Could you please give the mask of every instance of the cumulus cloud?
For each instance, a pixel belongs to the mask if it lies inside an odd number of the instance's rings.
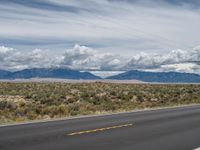
[[[199,63],[200,61],[200,47],[196,47],[190,50],[183,50],[179,49],[170,51],[169,53],[157,54],[153,54],[141,53],[138,55],[132,58],[131,61],[126,64],[126,68],[129,69],[144,69],[157,68],[161,66],[173,64],[187,63],[188,62]]]
[[[1,61],[6,57],[10,55],[13,51],[14,49],[13,48],[9,48],[4,46],[0,46],[0,59]]]
[[[5,46],[0,47],[0,69],[11,70],[20,70],[28,68],[43,68],[60,67],[64,67],[79,70],[117,70],[121,68],[125,63],[126,62],[124,58],[118,55],[114,55],[109,53],[100,53],[97,51],[91,48],[85,46],[75,45],[72,49],[69,49],[63,54],[58,55],[54,55],[47,50],[37,49],[35,49],[27,53],[12,48],[4,47]]]
[[[73,49],[68,50],[65,52],[63,61],[60,65],[75,69],[84,70],[114,70],[118,69],[125,63],[124,59],[120,56],[119,55],[115,55],[108,53],[100,53],[92,49],[85,46],[75,45]]]
[[[27,53],[23,53],[22,51],[7,47],[1,46],[0,49],[0,69],[11,70],[19,70],[29,68],[41,68],[62,67],[74,69],[78,70],[109,71],[121,71],[134,70],[157,71],[170,71],[183,72],[196,73],[200,74],[200,47],[196,47],[192,49],[182,50],[181,49],[173,50],[168,53],[153,53],[155,54],[149,53],[142,53],[128,57],[106,53],[99,52],[99,51],[89,47],[83,46],[76,44],[73,48],[65,50],[65,52],[58,55],[53,55],[47,50],[35,49]]]
[[[36,49],[30,52],[26,53],[12,48],[1,46],[0,49],[0,69],[11,70],[20,70],[28,68],[32,68],[49,67],[56,66],[58,63],[59,59],[56,57],[52,58],[51,55],[48,54],[48,51],[43,50],[39,49]]]
[[[200,48],[199,46],[192,49],[184,50],[179,49],[170,51],[169,53],[157,54],[153,54],[141,53],[136,56],[135,56],[123,67],[127,69],[125,70],[130,70],[137,69],[149,71],[170,71],[183,72],[196,73],[200,74]]]
[[[0,55],[5,54],[9,52],[13,51],[13,48],[9,48],[4,46],[0,46],[0,54],[2,54]]]
[[[196,73],[200,74],[200,65],[193,63],[181,63],[179,64],[174,64],[166,65],[162,65],[159,70],[162,71],[170,71],[183,72],[192,73]]]

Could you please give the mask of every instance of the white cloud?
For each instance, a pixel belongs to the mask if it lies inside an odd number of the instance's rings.
[[[100,53],[97,51],[85,46],[75,45],[72,49],[68,49],[64,54],[57,55],[53,55],[47,50],[36,49],[31,51],[27,53],[24,53],[19,50],[16,50],[12,48],[4,47],[0,47],[0,69],[11,70],[19,70],[29,68],[39,68],[60,67],[67,67],[72,69],[85,70],[115,70],[120,68],[126,62],[124,58],[118,55],[114,55],[109,53]]]
[[[0,55],[3,55],[11,52],[15,49],[12,48],[9,48],[4,46],[0,46]]]
[[[84,46],[81,46],[77,44],[73,48],[66,50],[66,52],[62,54],[56,55],[52,55],[48,50],[36,49],[31,51],[27,53],[23,53],[19,50],[7,47],[1,46],[0,49],[0,69],[11,70],[19,70],[29,68],[40,68],[63,67],[67,67],[72,69],[83,70],[90,70],[113,71],[119,71],[134,70],[139,69],[137,70],[156,71],[172,71],[183,72],[196,73],[200,74],[200,47],[196,47],[190,50],[183,50],[179,49],[170,51],[172,52],[160,54],[160,53],[149,54],[145,53],[141,53],[135,56],[125,57],[108,53],[102,53],[97,50]]]
[[[84,70],[113,70],[118,69],[122,64],[123,66],[124,62],[123,58],[118,55],[114,55],[109,53],[100,53],[92,49],[85,46],[75,45],[73,49],[68,50],[65,52],[63,62],[61,63],[62,65],[63,66],[75,69]]]
[[[200,34],[199,25],[200,27],[200,10],[196,8],[195,4],[182,2],[177,5],[164,0],[145,0],[141,1],[135,0],[131,1],[127,0],[70,0],[45,0],[40,3],[48,3],[50,7],[46,10],[44,5],[34,5],[34,1],[30,3],[24,1],[23,5],[11,2],[7,3],[5,0],[0,3],[0,41],[6,45],[14,45],[15,49],[2,46],[0,48],[0,68],[8,70],[16,70],[35,67],[45,67],[60,66],[69,67],[73,69],[88,70],[121,70],[140,69],[162,71],[168,70],[173,71],[199,72],[200,58],[200,47],[192,48],[188,48],[199,44]],[[70,46],[76,43],[80,43],[83,45],[92,45],[91,48],[84,46],[77,45],[73,48]],[[24,50],[28,44],[33,51]],[[64,51],[67,47],[68,50],[62,55],[60,50]],[[43,50],[44,47],[51,50]],[[25,47],[22,52],[21,47]],[[43,49],[34,49],[38,47]],[[35,42],[40,44],[34,44]]]
[[[196,47],[190,50],[180,50],[182,49],[172,50],[172,51],[168,53],[159,54],[150,54],[142,53],[132,58],[131,61],[126,64],[126,69],[152,69],[159,68],[166,65],[169,66],[177,67],[184,66],[185,62],[186,63],[190,62],[190,64],[196,64],[200,63],[200,47]],[[178,65],[173,65],[175,64],[180,64]],[[183,65],[181,65],[182,63]],[[175,71],[175,68],[174,69]]]
[[[13,48],[9,48],[4,46],[0,46],[0,61],[4,61],[6,57],[7,57],[11,54],[13,54],[11,53],[15,50]]]
[[[55,56],[53,59],[48,53],[48,51],[37,49],[27,53],[22,53],[21,51],[6,47],[2,46],[1,48],[0,46],[0,69],[11,70],[19,70],[29,68],[30,68],[49,67],[58,65],[60,60]]]
[[[180,64],[174,64],[166,65],[162,65],[160,69],[162,71],[170,71],[183,72],[192,73],[196,73],[200,74],[200,65],[192,63],[182,63]]]
[[[69,42],[78,43],[89,45],[95,45],[104,52],[108,51],[117,54],[125,55],[134,54],[139,51],[151,52],[154,51],[169,51],[169,49],[175,49],[180,48],[185,49],[199,44],[200,34],[199,25],[200,27],[200,13],[199,9],[194,9],[184,6],[180,7],[160,1],[146,0],[135,3],[128,3],[128,1],[118,0],[115,1],[111,0],[83,0],[44,0],[47,2],[51,2],[51,6],[53,3],[54,9],[43,9],[39,7],[29,7],[25,5],[18,5],[10,3],[0,3],[0,32],[1,38],[19,39],[19,37],[25,41],[28,39],[43,39],[45,45],[46,41],[57,40],[63,41],[63,50],[65,47],[65,43]],[[66,10],[60,11],[55,10],[61,7],[66,7]],[[70,11],[70,8],[76,11]]]

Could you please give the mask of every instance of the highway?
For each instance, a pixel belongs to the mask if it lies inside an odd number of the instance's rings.
[[[162,109],[147,111],[132,112],[101,116],[89,117],[46,122],[17,125],[0,127],[0,150],[193,150],[200,147],[200,105],[191,106],[174,108]]]

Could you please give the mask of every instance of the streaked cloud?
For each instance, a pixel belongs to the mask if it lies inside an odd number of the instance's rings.
[[[90,0],[45,0],[41,1],[37,0],[24,1],[20,0],[2,0],[0,3],[0,40],[3,45],[11,46],[16,48],[25,50],[24,45],[29,46],[29,49],[34,49],[38,47],[44,47],[53,51],[64,51],[64,49],[68,48],[77,43],[84,45],[91,46],[100,51],[124,55],[134,54],[138,52],[143,51],[148,53],[161,51],[164,52],[168,52],[172,49],[187,49],[199,44],[200,32],[198,29],[200,25],[200,14],[199,7],[200,5],[198,1],[180,0],[157,0],[156,2],[153,0],[145,0],[141,1],[135,0],[102,0],[98,1]]]

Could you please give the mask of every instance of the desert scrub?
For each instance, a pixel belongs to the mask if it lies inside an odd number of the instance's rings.
[[[100,82],[92,83],[8,83],[2,82],[0,85],[0,124],[11,122],[20,122],[29,120],[33,120],[57,118],[81,115],[98,114],[102,112],[110,112],[127,111],[135,109],[158,107],[171,106],[183,104],[200,103],[200,85],[184,84],[185,85],[177,84],[127,84],[105,83]]]

